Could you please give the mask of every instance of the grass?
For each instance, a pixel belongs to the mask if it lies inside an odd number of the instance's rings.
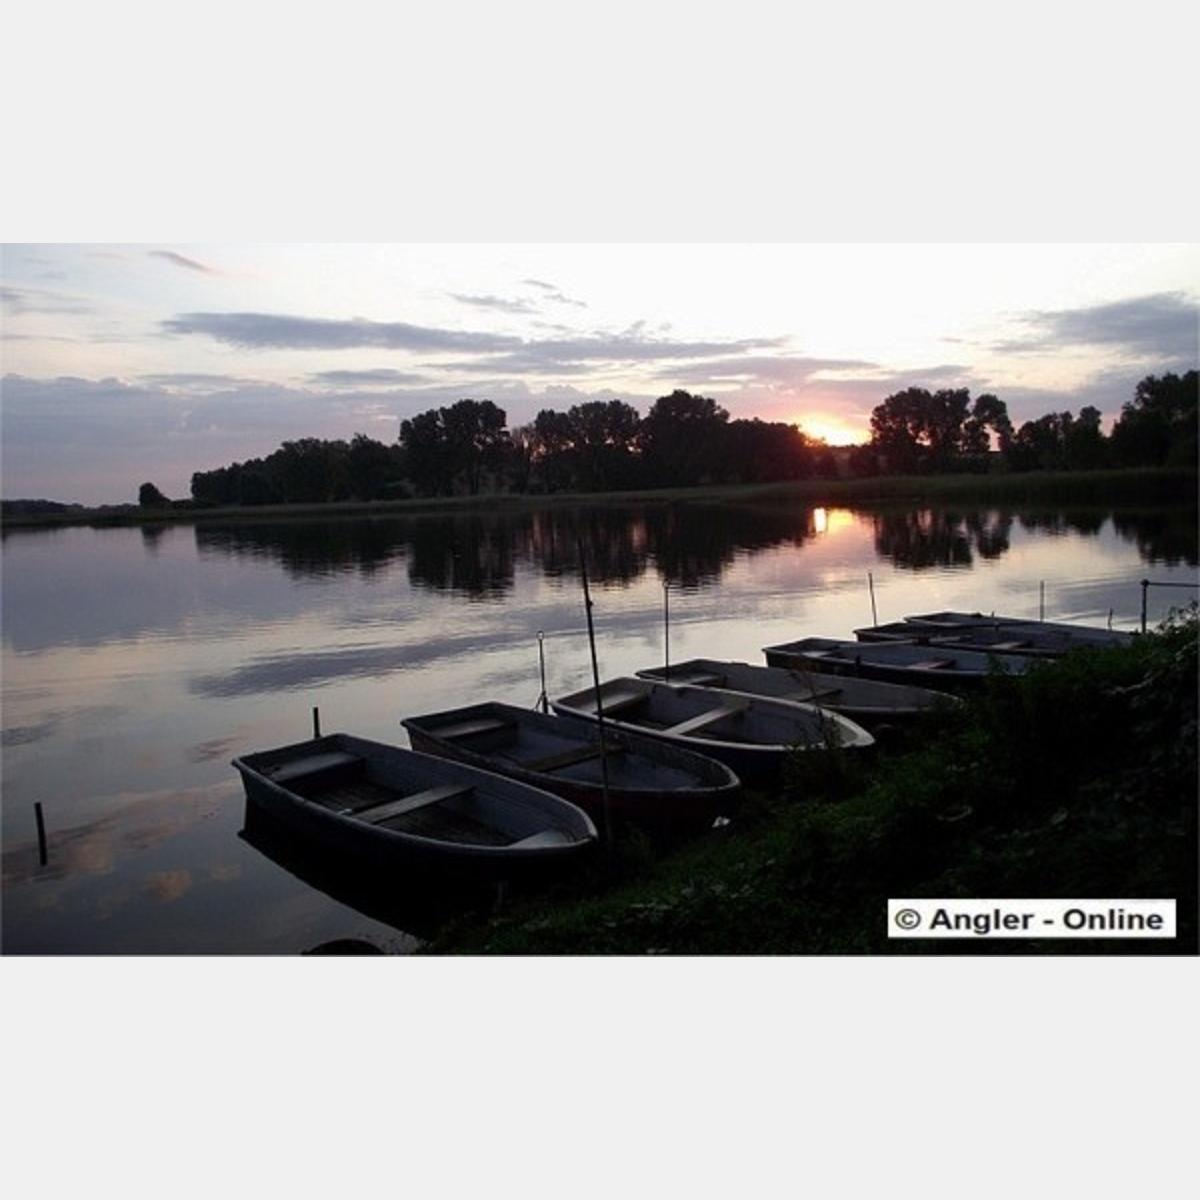
[[[1026,678],[994,678],[985,692],[908,749],[870,760],[798,756],[781,794],[755,797],[736,822],[663,855],[634,835],[619,842],[611,871],[597,864],[586,879],[516,901],[502,916],[460,918],[425,948],[434,953],[562,954],[1195,953],[1197,949],[1197,623],[1194,610],[1126,649],[1081,652],[1039,667]],[[1180,931],[1176,941],[1022,940],[888,941],[884,918],[887,897],[1176,898]]]
[[[935,501],[1104,503],[1196,501],[1197,471],[1177,468],[1138,468],[1122,470],[903,476],[884,476],[862,479],[813,479],[776,483],[540,495],[509,493],[386,501],[272,505],[170,510],[143,510],[133,506],[74,510],[69,512],[5,517],[4,527],[82,525],[133,525],[225,520],[272,521],[297,518],[382,517],[480,509],[517,511],[555,506],[732,501],[770,497],[789,498],[815,505]]]

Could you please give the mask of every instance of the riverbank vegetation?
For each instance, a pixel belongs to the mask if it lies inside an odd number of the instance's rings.
[[[850,756],[798,755],[779,795],[753,797],[733,823],[664,855],[633,835],[619,839],[610,868],[598,861],[589,879],[516,902],[500,915],[461,919],[428,944],[428,952],[502,954],[1193,953],[1197,950],[1197,620],[1195,608],[1126,649],[1086,651],[1040,666],[1026,678],[997,678],[956,717],[872,761]],[[1092,940],[889,941],[885,918],[888,897],[1175,898],[1179,935],[1173,942]]]
[[[698,502],[734,504],[776,499],[823,507],[923,503],[998,504],[1159,505],[1196,504],[1197,474],[1194,469],[1161,467],[1067,472],[1042,471],[1017,473],[822,478],[772,483],[628,490],[623,492],[466,495],[389,500],[202,507],[183,501],[165,507],[113,506],[94,508],[41,501],[5,501],[0,506],[5,527],[79,525],[127,525],[246,519],[253,521],[349,517],[394,517],[436,512],[448,513],[511,512],[549,507],[562,508]]]
[[[1090,470],[1109,467],[1196,466],[1197,373],[1143,378],[1106,438],[1098,409],[1051,413],[1014,429],[1003,400],[990,393],[971,398],[968,389],[907,388],[884,399],[871,413],[871,441],[861,446],[832,448],[794,424],[734,418],[713,399],[678,390],[658,399],[643,418],[634,407],[617,399],[575,405],[565,412],[543,409],[532,423],[509,430],[505,411],[488,400],[467,399],[402,420],[397,444],[387,445],[357,434],[351,442],[308,439],[285,443],[270,456],[192,475],[192,502],[201,506],[369,501],[408,496],[582,493],[695,486],[767,484],[810,479]],[[142,485],[142,497],[157,493],[152,484]]]

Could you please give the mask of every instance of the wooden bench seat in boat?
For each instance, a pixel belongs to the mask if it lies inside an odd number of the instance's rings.
[[[932,670],[948,668],[955,666],[955,660],[951,658],[936,658],[912,663],[908,665],[915,669],[927,669]]]
[[[816,690],[811,689],[785,693],[774,698],[797,702],[816,702],[836,696],[842,693],[844,689],[839,687]]]
[[[664,732],[676,735],[683,735],[692,733],[723,718],[744,712],[750,703],[747,699],[727,701],[715,707],[674,725],[667,727]]]
[[[288,760],[275,765],[264,766],[261,771],[262,775],[276,783],[289,783],[304,777],[339,768],[350,767],[363,761],[360,756],[344,751],[313,754],[302,758]]]
[[[354,814],[356,818],[371,824],[376,824],[455,797],[467,795],[474,789],[470,786],[450,784],[433,787],[387,802],[364,809],[359,810]]]
[[[544,830],[509,844],[509,849],[520,848],[533,848],[545,846],[564,844],[571,840],[561,830]]]
[[[637,692],[623,692],[610,695],[601,695],[601,701],[603,712],[605,716],[627,710],[635,706],[646,698],[646,693],[639,691]]]
[[[450,740],[460,739],[483,733],[491,733],[515,727],[515,723],[512,719],[487,716],[470,719],[436,727],[430,731],[433,735]]]
[[[993,643],[986,649],[999,650],[1016,650],[1026,648],[1030,646],[1029,641],[1019,640],[1012,640]]]
[[[519,765],[525,769],[536,772],[549,772],[569,766],[601,757],[601,748],[597,742],[583,747],[573,747],[568,750],[533,760],[521,760]],[[621,748],[611,746],[607,748],[607,757],[611,758],[615,755],[621,753]]]

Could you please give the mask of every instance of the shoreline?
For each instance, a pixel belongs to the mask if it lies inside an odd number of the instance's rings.
[[[181,524],[233,520],[266,521],[348,517],[398,517],[438,512],[513,511],[541,508],[653,503],[720,502],[789,498],[823,506],[964,501],[979,503],[1174,503],[1197,501],[1198,474],[1195,469],[1158,467],[1086,471],[871,477],[854,479],[811,479],[766,483],[582,493],[494,493],[472,496],[428,497],[388,500],[173,509],[103,506],[61,512],[6,515],[0,521],[0,528]]]

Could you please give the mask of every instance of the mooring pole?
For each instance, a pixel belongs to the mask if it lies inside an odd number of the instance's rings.
[[[603,711],[593,623],[592,607],[582,537],[578,535],[577,540],[590,650],[597,721],[599,732],[605,836],[608,851],[611,856],[613,838],[609,790],[608,763]]]
[[[1110,632],[1112,629],[1112,624],[1114,612],[1113,608],[1109,608],[1107,627]]]
[[[669,624],[669,581],[664,581],[663,589],[664,595],[664,655],[665,661],[664,680],[669,681],[670,667]]]
[[[34,804],[38,838],[40,865],[47,866],[48,858],[45,825],[42,805],[40,801]]]
[[[318,706],[313,706],[312,711],[313,739],[319,739],[321,736],[319,710]]]
[[[873,628],[878,626],[876,603],[873,581],[873,575],[869,570],[868,575],[869,590],[872,612],[872,616]]]
[[[1141,633],[1146,633],[1147,627],[1148,588],[1151,583],[1148,579],[1144,578],[1140,581],[1141,585]]]
[[[1045,581],[1041,580],[1039,586],[1039,620],[1044,623],[1045,617]]]
[[[538,630],[537,637],[539,661],[540,692],[536,706],[544,713],[548,713],[549,709],[545,673],[544,642],[544,631]]]

